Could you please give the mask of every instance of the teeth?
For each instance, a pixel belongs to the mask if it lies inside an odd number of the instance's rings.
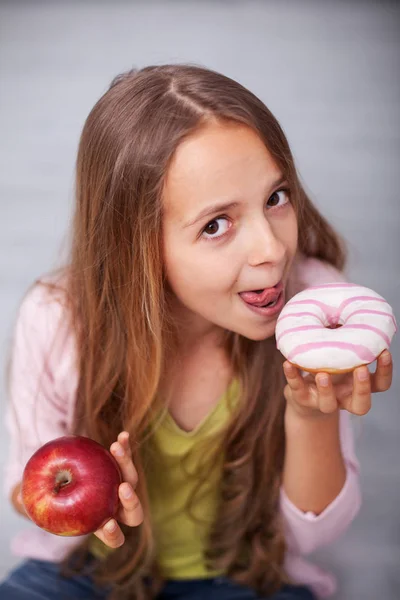
[[[274,307],[276,304],[279,298],[279,297],[277,298],[273,301],[263,306],[264,307]]]

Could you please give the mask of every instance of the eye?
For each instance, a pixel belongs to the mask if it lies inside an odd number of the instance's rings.
[[[202,234],[209,234],[209,236],[205,236],[207,240],[208,239],[215,239],[221,237],[225,234],[228,229],[228,226],[224,231],[222,227],[222,231],[221,233],[221,228],[218,224],[219,221],[227,221],[226,217],[221,216],[209,222],[204,228],[202,232]],[[215,233],[219,233],[219,235],[215,235]]]
[[[267,203],[268,208],[273,208],[285,205],[289,202],[289,190],[287,189],[282,189],[274,192],[270,197]]]
[[[224,230],[223,226],[221,232],[221,227],[217,222],[222,221],[228,222],[228,217],[222,216],[217,217],[211,221],[206,225],[202,231],[202,236],[209,240],[216,239],[224,236],[230,227],[228,225]],[[269,209],[282,207],[289,202],[289,188],[282,188],[282,189],[275,191],[270,197],[267,202],[267,205]]]

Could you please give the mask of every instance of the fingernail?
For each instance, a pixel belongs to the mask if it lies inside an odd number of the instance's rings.
[[[384,352],[382,356],[381,357],[381,363],[385,366],[389,365],[391,362],[391,354],[388,352]]]
[[[369,376],[369,372],[368,369],[365,368],[357,372],[357,377],[359,381],[365,381],[367,380]]]
[[[116,455],[120,457],[122,457],[124,455],[124,451],[122,447],[123,446],[118,446],[115,452]]]
[[[128,486],[122,488],[122,494],[124,498],[128,498],[132,497],[132,491],[130,487]]]
[[[295,375],[294,374],[294,370],[293,366],[289,363],[285,363],[284,367],[285,373],[289,376]]]
[[[329,378],[327,375],[323,375],[323,376],[318,377],[318,381],[321,386],[323,387],[327,387],[329,383]]]
[[[106,531],[109,533],[113,533],[116,529],[116,524],[115,520],[110,520],[105,526]]]

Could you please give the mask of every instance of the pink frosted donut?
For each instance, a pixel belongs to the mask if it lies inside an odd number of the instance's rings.
[[[314,372],[322,371],[331,373],[348,372],[361,365],[373,362],[383,351],[389,347],[394,334],[397,330],[397,325],[391,306],[378,294],[370,289],[351,283],[332,283],[309,288],[299,293],[289,300],[279,315],[275,331],[277,347],[287,360],[305,371]]]

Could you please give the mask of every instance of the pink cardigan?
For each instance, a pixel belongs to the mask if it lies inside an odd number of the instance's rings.
[[[35,450],[47,441],[70,433],[77,382],[77,375],[74,365],[74,348],[73,337],[63,323],[61,303],[42,286],[38,286],[28,291],[20,306],[14,332],[13,361],[10,376],[10,400],[6,415],[6,422],[10,437],[10,447],[4,475],[4,492],[8,499],[12,489],[21,479],[24,466]],[[319,516],[310,512],[304,513],[292,503],[282,488],[280,499],[280,508],[284,518],[288,548],[286,563],[287,572],[296,582],[309,585],[319,598],[330,597],[336,590],[336,580],[331,574],[319,568],[303,557],[309,553],[336,540],[347,528],[360,509],[359,464],[354,451],[353,436],[349,412],[340,411],[340,434],[342,451],[346,466],[347,476],[344,486],[332,503]],[[17,533],[12,540],[11,551],[18,556],[57,561],[62,558],[68,550],[78,543],[81,538],[64,538],[52,535],[25,521],[27,527]],[[330,266],[315,259],[306,259],[297,269],[297,287],[302,288],[322,283],[345,280],[343,275]]]

